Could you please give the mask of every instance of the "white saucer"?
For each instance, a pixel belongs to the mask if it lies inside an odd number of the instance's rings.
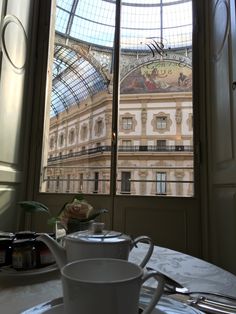
[[[4,266],[0,268],[0,278],[3,277],[11,278],[26,277],[36,276],[49,273],[56,272],[56,271],[59,272],[59,270],[56,263],[53,264],[48,266],[27,270],[18,271],[13,268],[10,266]]]
[[[40,313],[44,314],[65,314],[64,311],[64,306],[62,303],[61,305],[57,305],[43,312]],[[152,314],[163,314],[165,313],[157,309],[154,309],[152,312]],[[33,312],[32,312],[32,313],[36,314]]]
[[[47,314],[64,314],[64,305],[62,304],[58,305],[57,305],[49,309],[42,313]]]
[[[163,296],[156,307],[152,312],[152,314],[202,314],[204,313],[194,308],[164,296]],[[35,307],[21,313],[22,314],[65,314],[64,311],[64,306],[62,302],[62,297],[51,302],[39,305]],[[140,306],[141,308],[145,308],[145,297],[143,301],[144,302],[140,302]]]

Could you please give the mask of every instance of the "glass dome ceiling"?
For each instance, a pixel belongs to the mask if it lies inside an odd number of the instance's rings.
[[[107,88],[107,82],[97,69],[90,62],[73,50],[67,48],[56,44],[54,51],[53,74],[51,104],[51,116],[67,110],[69,106],[76,103],[78,104],[89,96],[91,96]]]
[[[177,48],[191,46],[192,34],[192,0],[122,0],[121,19],[121,49],[148,50],[147,44],[151,39],[155,39],[160,42],[162,37],[165,48]],[[57,0],[56,25],[56,31],[64,36],[92,44],[109,48],[113,47],[115,19],[115,0]]]
[[[180,49],[192,46],[192,0],[122,0],[121,17],[121,49],[123,52],[142,53],[154,53],[154,47],[153,43],[162,43],[165,49]],[[116,0],[56,0],[56,13],[55,30],[57,34],[71,40],[84,43],[97,48],[104,48],[111,52],[114,46],[115,18]],[[78,104],[89,96],[94,96],[98,91],[107,90],[109,82],[102,74],[98,67],[88,59],[68,47],[59,44],[55,44],[54,54],[51,103],[51,116],[57,115],[61,112],[66,111],[73,104]]]

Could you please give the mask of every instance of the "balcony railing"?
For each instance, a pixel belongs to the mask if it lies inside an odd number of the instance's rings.
[[[143,145],[136,145],[132,146],[118,146],[118,151],[121,152],[193,152],[193,146],[191,145],[173,145],[163,146]],[[65,160],[65,159],[94,154],[102,152],[110,152],[111,150],[111,146],[101,146],[97,147],[83,150],[76,152],[71,152],[67,154],[57,156],[48,158],[48,162],[52,162],[60,160]]]
[[[194,168],[192,164],[187,165],[164,165],[141,167],[133,165],[117,166],[117,173],[116,186],[117,184],[116,194],[139,195],[150,195],[190,197],[194,196]],[[110,166],[93,165],[91,166],[77,166],[56,164],[54,165],[49,165],[43,169],[41,180],[42,191],[50,193],[78,193],[78,192],[86,194],[110,194]],[[128,181],[129,191],[124,189],[121,173],[124,171],[128,171],[132,174]],[[157,172],[166,173],[165,179],[157,179]],[[99,175],[95,177],[95,173],[99,173]]]

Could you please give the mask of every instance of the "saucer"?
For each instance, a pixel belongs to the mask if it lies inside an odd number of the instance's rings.
[[[21,271],[16,270],[10,266],[4,266],[0,268],[0,278],[2,277],[13,278],[24,277],[29,277],[41,275],[56,272],[60,272],[56,263],[54,263],[50,265],[44,267],[26,270],[19,270]]]
[[[58,305],[57,305],[49,309],[44,311],[45,312],[33,312],[31,313],[38,314],[36,313],[49,314],[65,314],[64,311],[64,305],[62,304]],[[163,312],[158,310],[159,309],[153,309],[155,310],[151,313],[154,314],[164,314]],[[140,313],[142,313],[141,311]]]
[[[182,303],[178,301],[171,299],[166,296],[162,296],[156,307],[152,312],[152,314],[204,314],[203,312],[188,305]],[[63,300],[64,299],[61,298],[39,305],[21,313],[22,314],[64,314],[64,309]],[[149,300],[144,297],[141,294],[140,304],[140,308],[145,308],[150,299]]]

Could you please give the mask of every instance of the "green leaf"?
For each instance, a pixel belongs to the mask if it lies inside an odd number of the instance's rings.
[[[109,211],[106,209],[100,209],[90,215],[88,218],[81,219],[71,218],[72,219],[79,220],[81,222],[87,222],[91,220],[93,220],[103,213],[107,213]]]
[[[89,220],[93,220],[94,219],[103,213],[107,213],[109,211],[106,209],[101,209],[97,210],[95,213],[91,214],[89,217],[88,216]]]
[[[47,223],[50,225],[55,225],[57,221],[59,221],[57,217],[52,217],[48,219]]]
[[[79,194],[75,196],[74,199],[79,200],[79,201],[84,200],[84,195],[83,194]]]
[[[66,202],[61,209],[58,214],[58,217],[60,217],[60,216],[63,212],[67,204],[69,204],[69,202]]]
[[[39,202],[33,201],[22,201],[17,203],[21,206],[22,210],[23,209],[27,212],[33,212],[40,211],[49,213],[49,210],[47,206]]]

